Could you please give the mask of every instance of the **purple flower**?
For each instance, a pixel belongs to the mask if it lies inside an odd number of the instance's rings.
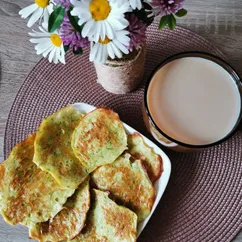
[[[128,32],[129,30],[130,39],[130,43],[128,47],[128,48],[131,52],[133,49],[133,48],[137,49],[142,46],[142,45],[145,41],[146,37],[146,33],[147,25],[141,20],[136,17],[135,14],[126,14],[126,18],[129,22],[129,26],[127,28]]]
[[[71,49],[72,47],[74,51],[77,51],[79,47],[84,48],[89,46],[89,42],[88,38],[83,38],[79,32],[75,31],[71,24],[70,24],[69,20],[67,16],[65,16],[62,24],[60,28],[60,35],[63,42],[64,46],[68,46],[68,44]]]
[[[155,15],[166,16],[164,15],[174,14],[178,12],[183,6],[184,0],[152,0],[151,6],[152,5],[154,9]]]
[[[71,6],[70,0],[54,0],[54,3],[62,5],[61,6],[61,7],[66,9],[66,11],[69,11],[70,10],[70,6]]]

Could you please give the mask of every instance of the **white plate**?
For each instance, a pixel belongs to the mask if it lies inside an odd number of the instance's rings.
[[[160,178],[156,181],[154,185],[156,192],[156,198],[151,212],[149,216],[143,221],[138,224],[137,233],[137,239],[143,230],[150,219],[160,200],[164,192],[170,177],[171,169],[171,164],[170,160],[166,154],[155,144],[147,138],[134,129],[128,125],[124,123],[123,124],[127,134],[131,134],[135,132],[139,133],[143,138],[146,144],[154,149],[155,153],[159,154],[162,158],[163,164],[163,168],[164,170]],[[72,106],[77,110],[78,110],[83,113],[87,113],[93,111],[96,107],[90,105],[85,103],[76,103]]]

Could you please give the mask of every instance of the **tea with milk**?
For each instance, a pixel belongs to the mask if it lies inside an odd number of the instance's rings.
[[[157,126],[167,135],[172,138],[185,144],[198,145],[204,145],[213,143],[220,140],[229,134],[235,125],[240,114],[241,103],[240,94],[236,84],[228,72],[219,65],[207,59],[196,57],[186,57],[174,60],[165,65],[155,73],[149,85],[147,93],[147,103],[150,114]]]

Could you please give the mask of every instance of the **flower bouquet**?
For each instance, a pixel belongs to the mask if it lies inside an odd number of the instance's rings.
[[[154,0],[150,1],[136,0],[35,0],[35,3],[21,10],[19,13],[23,18],[29,18],[27,26],[31,28],[36,22],[39,26],[39,31],[32,30],[30,42],[34,43],[37,54],[48,58],[49,62],[60,63],[65,64],[65,55],[68,50],[72,50],[74,54],[81,55],[86,48],[90,47],[90,53],[89,57],[90,61],[94,61],[98,77],[98,81],[103,85],[103,78],[108,79],[107,75],[112,74],[110,78],[114,88],[119,84],[121,79],[125,78],[115,74],[120,67],[119,73],[129,72],[131,70],[135,71],[137,65],[140,73],[129,76],[123,82],[122,89],[129,80],[136,79],[126,91],[120,91],[123,93],[129,91],[135,87],[143,76],[143,69],[145,54],[145,44],[147,27],[153,22],[156,16],[160,16],[160,20],[159,29],[167,26],[171,29],[174,29],[176,25],[176,17],[183,17],[187,12],[183,7],[184,0]],[[103,87],[107,90],[111,88]],[[106,70],[101,68],[109,68]],[[121,90],[119,85],[118,90]],[[116,83],[114,80],[116,76]]]

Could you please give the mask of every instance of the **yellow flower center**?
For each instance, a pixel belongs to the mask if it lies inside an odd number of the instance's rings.
[[[101,40],[101,38],[99,39],[99,43],[103,44],[107,44],[112,41],[106,36],[104,40]]]
[[[60,47],[62,43],[62,41],[59,35],[57,34],[52,34],[51,37],[50,37],[53,44],[54,45],[57,47]]]
[[[98,21],[103,20],[107,18],[110,12],[111,8],[108,1],[106,0],[92,0],[92,1],[89,7],[91,13],[94,20]]]
[[[49,2],[49,0],[35,0],[35,2],[39,7],[44,8],[48,6]]]

